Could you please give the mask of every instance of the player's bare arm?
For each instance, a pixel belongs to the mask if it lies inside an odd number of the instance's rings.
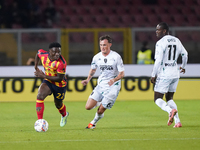
[[[108,83],[110,87],[114,82],[115,82],[123,78],[125,74],[123,70],[122,72],[119,72],[118,76],[113,79],[111,79]]]
[[[96,71],[96,69],[90,69],[89,74],[86,80],[84,80],[81,82],[84,86],[88,84],[88,83],[91,79],[95,73]]]
[[[66,74],[59,74],[58,72],[57,76],[51,76],[45,75],[43,71],[38,69],[39,70],[37,70],[34,72],[36,77],[49,79],[50,80],[56,82],[61,82],[63,79],[65,75]]]
[[[151,83],[153,83],[154,84],[156,80],[156,77],[151,77]]]
[[[35,59],[35,70],[39,70],[38,65],[40,58],[39,59],[38,54],[36,54]]]

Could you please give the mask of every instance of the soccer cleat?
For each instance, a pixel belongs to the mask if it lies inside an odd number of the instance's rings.
[[[177,128],[182,127],[182,124],[179,122],[177,123],[172,127]]]
[[[174,119],[175,114],[176,116],[177,110],[176,109],[172,109],[172,110],[169,115],[168,126],[169,126],[173,123]]]
[[[84,129],[95,129],[96,127],[97,126],[91,123],[89,123],[87,127]]]
[[[60,126],[63,127],[64,127],[67,122],[67,119],[69,115],[69,112],[66,112],[66,116],[65,117],[61,116]]]

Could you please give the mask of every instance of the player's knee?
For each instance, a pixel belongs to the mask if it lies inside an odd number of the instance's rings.
[[[87,110],[92,110],[90,109],[94,108],[94,106],[95,106],[97,102],[94,100],[89,98],[85,106],[86,111]]]
[[[60,109],[63,105],[63,103],[61,102],[55,102],[55,105],[57,109]]]
[[[169,92],[165,94],[166,101],[172,100],[173,98],[174,92]]]
[[[85,105],[85,109],[87,110],[91,110],[93,108],[89,107],[91,106]]]
[[[37,98],[38,99],[43,99],[41,100],[45,99],[45,96],[42,94],[38,93]]]
[[[59,109],[63,106],[61,105],[55,104],[56,108]]]
[[[157,99],[163,99],[164,94],[163,93],[155,92],[154,95],[154,101],[155,103]]]

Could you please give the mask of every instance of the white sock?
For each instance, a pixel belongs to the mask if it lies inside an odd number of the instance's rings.
[[[172,111],[172,110],[164,100],[160,98],[158,98],[155,102],[161,109],[169,113]]]
[[[167,102],[170,108],[171,107],[172,109],[176,109],[178,111],[177,106],[175,102],[171,99],[172,100],[170,100]],[[181,121],[180,120],[180,119],[178,115],[178,112],[177,112],[175,116],[174,115],[175,124]]]
[[[99,114],[96,112],[94,119],[89,123],[91,123],[95,125],[96,125],[96,124],[100,119],[104,117],[104,112],[103,114]]]

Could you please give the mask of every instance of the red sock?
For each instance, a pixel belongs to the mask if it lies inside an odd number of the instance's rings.
[[[44,105],[44,100],[39,100],[38,98],[36,101],[36,110],[38,119],[43,119]]]
[[[66,105],[65,107],[64,103],[60,109],[58,109],[60,113],[63,117],[66,116]]]

